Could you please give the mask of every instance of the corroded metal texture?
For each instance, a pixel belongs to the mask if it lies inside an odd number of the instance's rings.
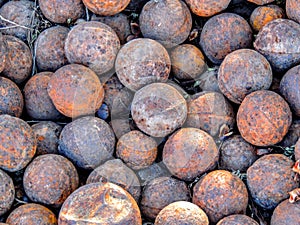
[[[245,214],[248,203],[248,194],[246,186],[239,178],[227,171],[223,170],[216,170],[209,173],[202,178],[194,187],[193,203],[197,205],[204,210],[212,224],[217,222],[224,217],[233,214]]]
[[[204,17],[209,17],[214,15],[226,9],[228,6],[230,2],[230,0],[200,0],[202,1],[196,0],[186,0],[187,3],[193,13],[199,16]]]
[[[4,35],[5,40],[7,44],[7,58],[4,70],[2,72],[3,76],[7,77],[16,83],[19,84],[21,83],[28,78],[31,72],[32,66],[32,56],[31,52],[29,48],[24,42],[17,38],[13,36],[9,35]]]
[[[201,33],[200,40],[200,44],[204,53],[213,63],[217,64],[221,64],[226,55],[238,49],[250,47],[252,43],[252,31],[250,26],[246,20],[240,16],[236,14],[230,13],[222,13],[211,18],[206,22]]]
[[[117,56],[115,66],[116,72],[119,79],[123,85],[132,90],[136,91],[148,84],[156,82],[166,82],[168,78],[171,68],[171,61],[169,55],[167,51],[161,44],[156,41],[146,38],[140,38],[131,41],[124,45],[120,50]]]
[[[247,95],[253,92],[258,90],[269,89],[271,85],[272,81],[272,69],[270,64],[264,56],[257,52],[253,50],[249,49],[239,49],[227,55],[221,64],[218,74],[218,81],[219,87],[222,93],[230,100],[235,103],[240,104]]]
[[[24,102],[23,96],[20,89],[19,88],[15,83],[8,79],[3,77],[0,77],[0,114],[8,114],[12,116],[19,117],[21,116],[23,110]]]
[[[57,219],[54,213],[47,208],[41,205],[33,203],[29,203],[20,206],[11,212],[6,221],[9,225],[15,225],[34,224],[55,225],[57,225]]]
[[[250,19],[250,24],[255,31],[258,31],[269,22],[279,18],[284,18],[285,16],[284,10],[280,7],[276,5],[265,5],[267,6],[262,6],[255,8],[251,14]]]
[[[195,79],[199,77],[204,71],[206,69],[206,65],[203,54],[202,53],[196,46],[189,44],[178,45],[175,49],[174,48],[171,52],[172,71],[175,77],[179,79],[188,80]]]
[[[71,64],[62,67],[55,72],[51,77],[48,83],[48,93],[51,99],[57,110],[66,116],[74,118],[81,116],[86,115],[94,114],[100,107],[102,103],[104,96],[104,90],[100,81],[96,74],[90,69],[82,65],[76,64]]]
[[[113,132],[110,126],[104,121],[98,118],[90,116],[86,116],[78,119],[66,125],[63,129],[60,135],[58,152],[70,159],[73,163],[79,167],[87,169],[94,169],[106,161],[111,158],[114,151],[115,141],[115,137]]]
[[[130,167],[135,170],[145,168],[151,165],[155,161],[157,154],[157,142],[153,138],[148,136],[137,130],[125,134],[119,138],[116,148],[116,155],[126,163],[126,165]]]
[[[158,214],[163,208],[172,203],[178,201],[190,201],[190,192],[185,182],[169,177],[160,177],[152,180],[145,186],[142,193],[142,197],[140,205],[140,208],[144,216],[154,221]]]
[[[40,156],[36,157],[27,167],[24,174],[23,179],[23,183],[24,189],[27,195],[32,201],[56,207],[59,207],[72,192],[75,191],[79,184],[79,180],[77,171],[73,164],[69,160],[62,156],[54,154],[47,154]]]
[[[4,70],[7,58],[7,47],[6,42],[4,37],[1,32],[0,35],[0,73]]]
[[[295,158],[296,160],[300,160],[300,138],[299,138],[295,145],[295,151],[294,149],[295,154]]]
[[[260,225],[255,220],[248,216],[240,214],[235,214],[237,215],[231,215],[224,218],[220,220],[217,224],[218,225],[232,225],[236,224],[249,225]]]
[[[219,157],[219,151],[212,137],[207,133],[199,129],[195,128],[182,128],[171,136],[169,138],[164,146],[163,153],[163,161],[164,163],[172,174],[173,175],[183,180],[190,181],[206,172],[207,171],[213,169],[217,164]]]
[[[52,72],[41,72],[30,78],[27,82],[23,90],[24,94],[26,111],[30,117],[35,119],[46,120],[56,120],[62,117],[61,113],[57,110],[52,101],[47,91],[48,85],[50,78],[53,74]]]
[[[13,182],[13,181],[10,176],[0,169],[0,216],[4,214],[8,211],[9,211],[14,201],[15,195],[15,188]]]
[[[35,154],[36,150],[36,139],[34,134],[30,126],[24,121],[18,118],[7,115],[0,115],[0,168],[8,171],[13,172],[23,169],[31,160]]]
[[[91,69],[98,75],[100,75],[107,72],[113,68],[116,56],[120,48],[120,42],[118,37],[115,31],[107,25],[100,22],[94,21],[88,22],[83,22],[73,27],[71,31],[68,34],[65,44],[65,53],[67,58],[70,63],[78,63],[87,66]]]
[[[253,45],[256,50],[265,56],[270,63],[273,69],[277,72],[282,72],[287,70],[296,65],[300,62],[300,25],[292,20],[284,19],[277,19],[270,22],[263,27],[258,34],[256,39]]]
[[[55,23],[67,23],[70,18],[72,22],[79,18],[83,16],[85,11],[84,10],[84,5],[83,5],[81,0],[54,0],[50,1],[46,0],[39,0],[39,5],[42,12],[45,17],[51,21]]]
[[[280,92],[285,99],[289,104],[291,108],[291,109],[296,116],[300,117],[300,65],[295,67],[294,67],[289,70],[285,74],[282,78],[280,84]]]
[[[35,42],[35,52],[36,64],[40,71],[54,71],[58,69],[64,65],[68,62],[66,57],[64,48],[65,44],[65,40],[67,37],[69,30],[69,28],[61,26],[54,26],[45,30],[39,34],[37,39]]]
[[[108,182],[114,183],[123,188],[131,194],[134,199],[138,202],[141,194],[141,187],[140,182],[135,172],[128,167],[119,159],[112,159],[114,160],[109,160],[104,163],[91,172],[87,179],[86,183]]]
[[[142,225],[140,211],[136,202],[130,194],[122,188],[114,184],[107,182],[105,183],[99,182],[96,183],[85,185],[81,187],[71,194],[64,203],[61,209],[59,216],[58,223],[62,225],[84,224],[91,223],[95,225],[101,225],[105,224],[110,225]]]
[[[279,142],[280,142],[287,133],[290,126],[292,122],[292,114],[290,110],[289,106],[285,100],[279,95],[274,92],[267,90],[259,90],[261,91],[256,91],[246,96],[238,110],[237,117],[237,125],[240,132],[243,138],[248,142],[254,145],[261,146],[265,146],[277,144]]]
[[[286,9],[286,14],[288,18],[297,22],[300,23],[300,17],[299,12],[300,6],[300,2],[296,0],[286,0],[285,11]]]
[[[239,135],[234,135],[223,142],[220,148],[220,157],[219,164],[220,168],[231,171],[235,171],[240,170],[238,171],[245,172],[248,168],[248,167],[252,165],[258,157],[257,158],[256,151],[256,147],[247,142]]]
[[[300,202],[292,203],[294,204],[289,203],[289,200],[287,199],[280,203],[275,209],[272,215],[270,225],[298,225],[300,220]]]
[[[35,134],[37,141],[36,155],[51,154],[57,154],[58,152],[58,142],[60,133],[62,129],[63,128],[59,125],[51,121],[43,121],[32,125],[32,129]]]
[[[289,147],[295,145],[297,141],[300,137],[300,121],[299,119],[295,119],[290,127],[288,132],[285,136],[283,140],[279,143],[279,145],[285,147]],[[300,160],[300,157],[299,158]]]
[[[103,0],[83,0],[84,5],[90,10],[94,13],[98,15],[105,16],[111,16],[116,14],[122,11],[126,8],[130,1],[131,0],[109,0],[111,1]]]
[[[218,136],[220,134],[221,130],[224,125],[228,126],[229,128],[233,128],[235,121],[235,115],[232,107],[228,101],[221,93],[217,92],[201,92],[191,97],[193,98],[188,103],[188,114],[186,124],[189,127],[193,127],[201,129],[207,132],[214,137]]]
[[[163,137],[171,133],[176,129],[182,126],[186,119],[187,113],[187,104],[184,98],[175,88],[170,85],[162,83],[155,83],[145,86],[135,93],[132,103],[131,110],[132,116],[135,122],[140,129],[144,132],[152,136],[157,137]]]
[[[209,223],[208,218],[204,211],[196,205],[192,203],[185,201],[179,201],[172,203],[167,206],[161,210],[155,220],[155,225],[169,225],[167,224],[178,225],[188,224],[191,225],[208,225]]]
[[[274,0],[246,0],[253,3],[254,3],[258,5],[262,5],[270,3],[276,1]]]
[[[190,31],[192,27],[192,19],[191,14],[187,6],[183,1],[179,0],[151,0],[145,4],[143,8],[139,18],[140,28],[142,33],[144,37],[156,40],[163,44],[165,47],[170,48],[182,43],[186,40],[189,35]]]
[[[247,184],[252,197],[253,201],[263,208],[266,209],[273,209],[283,200],[289,197],[288,192],[298,187],[299,183],[299,179],[294,179],[295,173],[292,171],[293,161],[287,157],[281,154],[270,154],[262,157],[255,162],[247,171]]]

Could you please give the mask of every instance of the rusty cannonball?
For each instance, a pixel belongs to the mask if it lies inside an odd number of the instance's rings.
[[[221,64],[218,74],[218,81],[219,87],[223,94],[230,100],[235,103],[240,104],[247,95],[253,92],[258,90],[269,89],[272,83],[272,69],[269,63],[265,57],[259,53],[251,49],[239,49],[227,55]]]
[[[298,119],[294,119],[296,120],[293,120],[292,124],[289,129],[288,133],[286,134],[284,138],[279,144],[280,146],[285,147],[289,147],[295,145],[297,141],[300,137],[300,120]],[[300,160],[300,156],[299,154],[299,158]],[[299,153],[300,155],[300,152]]]
[[[199,206],[207,215],[211,223],[215,223],[224,217],[233,214],[245,214],[248,203],[248,194],[246,186],[241,179],[227,171],[223,170],[216,170],[209,173],[199,180],[194,187],[193,191],[193,203]]]
[[[109,160],[92,171],[88,177],[86,183],[108,182],[114,183],[123,188],[131,194],[134,199],[138,202],[141,194],[141,187],[140,182],[137,176],[133,170],[128,167],[119,159],[112,159],[114,160]]]
[[[142,221],[139,208],[136,202],[129,193],[119,186],[108,182],[100,182],[96,183],[88,184],[81,187],[71,194],[64,203],[59,214],[58,224],[63,225],[82,224],[86,224],[90,222],[94,225],[104,225],[102,224],[111,225],[141,225]]]
[[[88,67],[94,71],[98,75],[104,74],[113,68],[114,66],[115,59],[120,48],[120,42],[118,37],[115,31],[111,28],[105,24],[100,22],[94,21],[84,22],[80,23],[72,28],[72,29],[68,34],[65,44],[65,53],[67,58],[70,63],[77,63],[82,64]]]
[[[262,5],[270,3],[276,1],[274,0],[248,0],[246,1],[254,3],[258,5]]]
[[[177,89],[170,85],[163,83],[152,83],[142,88],[135,93],[132,103],[131,108],[132,117],[139,129],[148,134],[155,137],[163,137],[171,133],[176,129],[182,126],[186,120],[187,112],[187,104],[184,98]]]
[[[254,145],[261,146],[265,146],[277,144],[279,142],[280,142],[287,133],[290,126],[292,122],[292,114],[290,110],[289,106],[285,100],[281,96],[274,92],[267,90],[259,90],[261,91],[256,91],[246,96],[238,110],[237,117],[237,125],[242,137],[248,142]]]
[[[0,168],[0,216],[1,216],[10,210],[10,209],[13,204],[15,196],[15,189],[13,181],[9,175],[2,170]]]
[[[31,72],[32,66],[32,55],[30,50],[28,46],[21,40],[13,36],[9,35],[5,35],[4,37],[7,44],[7,58],[4,70],[2,71],[2,75],[9,78],[17,84],[21,83],[28,78]]]
[[[50,1],[44,0],[39,0],[39,5],[42,12],[45,17],[52,22],[57,23],[67,23],[69,20],[74,21],[79,18],[83,16],[85,11],[81,0],[54,0]]]
[[[177,225],[181,225],[185,224],[192,225],[208,225],[209,223],[208,218],[204,211],[196,205],[192,203],[185,201],[179,201],[172,203],[162,209],[159,213],[155,220],[155,224],[153,225],[170,225],[168,224]]]
[[[58,152],[63,155],[70,159],[75,165],[81,168],[88,169],[94,169],[112,157],[114,151],[115,143],[115,137],[113,132],[111,128],[105,121],[95,117],[90,116],[86,116],[75,120],[65,126],[60,134]]]
[[[36,155],[51,154],[57,154],[58,152],[58,146],[59,136],[61,132],[62,128],[61,126],[51,121],[42,121],[31,126],[32,129],[35,134],[37,141]]]
[[[234,214],[236,215],[231,215],[224,218],[220,220],[217,224],[218,225],[251,225],[259,225],[255,220],[248,216],[240,214]]]
[[[115,66],[116,72],[119,79],[124,86],[134,91],[136,91],[148,84],[156,82],[166,82],[168,78],[171,68],[171,63],[169,55],[167,51],[159,42],[146,38],[140,38],[131,41],[124,45],[120,50],[117,56]]]
[[[300,117],[300,93],[299,89],[300,85],[300,65],[294,67],[287,71],[283,77],[282,78],[280,84],[280,92],[285,99],[289,104],[292,110],[296,116]]]
[[[122,45],[126,43],[127,36],[128,37],[131,33],[130,21],[128,17],[128,16],[122,13],[118,13],[118,14],[111,16],[99,16],[95,14],[91,16],[91,21],[98,21],[103,23],[109,26],[115,31],[119,38]]]
[[[0,34],[0,74],[4,69],[6,64],[7,56],[7,46],[6,44],[4,34],[3,36],[1,32]]]
[[[219,157],[219,151],[212,137],[207,133],[199,129],[195,128],[182,128],[169,137],[169,138],[164,146],[163,151],[163,161],[166,166],[171,173],[175,176],[183,180],[190,181],[208,171],[214,168],[217,164]]]
[[[189,44],[183,44],[178,46],[172,50],[170,55],[172,64],[172,71],[175,77],[182,80],[190,80],[198,78],[205,70],[206,69],[206,65],[204,57],[201,51],[196,46]]]
[[[184,42],[188,37],[192,27],[192,19],[191,14],[187,6],[183,1],[179,0],[149,0],[144,6],[141,13],[139,18],[140,28],[142,33],[144,37],[156,40],[163,44],[166,48],[171,48]]]
[[[204,0],[200,1],[196,0],[186,0],[187,3],[193,13],[199,16],[204,17],[209,17],[214,15],[226,9],[228,6],[230,2],[230,0]]]
[[[20,89],[19,88],[14,82],[6,78],[2,77],[0,77],[0,114],[8,114],[12,116],[19,117],[21,116],[23,110],[24,102],[23,96]]]
[[[202,91],[206,91],[221,92],[218,85],[218,78],[217,78],[219,67],[217,66],[215,66],[211,68],[207,68],[205,72],[197,79],[196,83]]]
[[[57,110],[52,101],[47,91],[48,84],[53,74],[52,72],[42,72],[36,74],[28,80],[23,90],[24,94],[25,102],[25,106],[27,114],[32,118],[40,120],[57,120],[62,117],[61,113]]]
[[[242,135],[234,135],[225,140],[222,144],[220,148],[220,152],[219,167],[226,170],[232,171],[236,171],[238,170],[242,172],[245,172],[256,160],[258,158],[256,154],[256,147],[245,141],[241,136]]]
[[[198,128],[203,130],[210,134],[211,136],[215,137],[219,135],[223,127],[226,126],[233,128],[235,123],[235,114],[231,105],[225,97],[221,93],[217,92],[201,92],[194,95],[190,101],[188,101],[188,114],[186,122],[186,126]]]
[[[269,22],[279,18],[283,18],[285,17],[284,10],[280,7],[277,5],[268,5],[264,6],[260,6],[254,9],[250,17],[250,24],[255,31],[258,31]]]
[[[75,191],[79,184],[79,180],[77,171],[73,164],[69,160],[62,156],[54,154],[47,154],[36,157],[28,166],[25,171],[23,178],[23,186],[25,191],[27,195],[32,201],[48,205],[55,207],[59,207],[72,192]]]
[[[281,154],[269,154],[271,155],[266,155],[257,160],[253,165],[248,168],[247,173],[247,184],[252,197],[253,201],[260,206],[265,209],[273,209],[283,200],[287,199],[289,196],[288,192],[298,187],[300,181],[294,178],[296,174],[292,171],[293,161],[287,157]]]
[[[279,72],[283,72],[298,64],[300,61],[300,25],[292,20],[284,19],[276,19],[266,24],[259,32],[253,45],[255,49],[267,58],[271,65],[274,71]]]
[[[105,16],[111,16],[116,14],[122,11],[126,8],[130,1],[131,0],[113,0],[109,1],[105,0],[83,0],[84,5],[91,11],[96,14],[98,15]]]
[[[81,116],[94,114],[100,107],[102,103],[104,96],[104,90],[102,85],[99,79],[95,73],[90,69],[82,65],[76,64],[70,64],[60,68],[51,76],[49,81],[47,90],[50,97],[57,110],[66,116],[74,118]]]
[[[69,28],[62,26],[54,26],[45,30],[39,34],[37,39],[35,43],[35,52],[36,64],[40,71],[54,71],[58,69],[64,65],[68,62],[66,57],[64,48],[66,39],[69,31]]]
[[[190,192],[185,182],[169,177],[159,177],[150,181],[144,188],[142,192],[142,196],[140,204],[140,208],[144,216],[151,220],[155,220],[158,214],[163,208],[172,203],[178,201],[190,201]]]
[[[300,202],[298,202],[291,204],[288,199],[283,201],[274,209],[271,219],[270,225],[298,225],[300,220]]]
[[[23,120],[16,117],[14,117],[4,114],[6,115],[0,115],[0,168],[1,168],[10,172],[14,172],[22,169],[26,167],[31,160],[35,154],[36,150],[36,139],[33,131],[29,125]]]
[[[300,138],[299,138],[295,145],[295,151],[294,149],[295,154],[295,158],[296,160],[300,160]]]
[[[300,16],[298,12],[299,12],[300,6],[300,2],[296,0],[286,0],[285,8],[286,12],[288,18],[297,22],[300,23]]]
[[[57,219],[54,213],[50,210],[44,206],[38,204],[32,203],[29,203],[22,205],[12,211],[9,215],[6,221],[9,225],[19,225],[32,224],[53,225],[57,225]]]
[[[120,137],[117,143],[116,150],[116,155],[125,162],[126,165],[135,170],[142,169],[151,165],[155,161],[157,154],[157,142],[153,138],[148,136],[137,130],[127,133]]]
[[[200,40],[200,44],[205,55],[215,64],[220,64],[226,55],[238,49],[250,47],[252,43],[252,31],[250,26],[246,20],[240,16],[236,14],[232,13],[222,13],[212,17],[205,23],[201,33]]]
[[[22,26],[11,26],[14,25],[10,23],[1,19],[0,20],[0,26],[7,27],[11,27],[7,29],[2,29],[1,31],[3,34],[12,35],[16,37],[21,39],[22,41],[26,41],[28,37],[28,29],[24,28],[26,27],[30,28],[32,23],[34,25],[39,23],[40,22],[38,18],[39,17],[34,17],[32,16],[36,13],[35,10],[35,5],[33,1],[23,0],[21,0],[17,1],[6,1],[6,2],[0,9],[0,15],[7,20]]]

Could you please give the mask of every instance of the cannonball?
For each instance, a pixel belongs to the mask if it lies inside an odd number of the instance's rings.
[[[227,127],[233,128],[235,123],[235,114],[231,105],[225,97],[221,93],[217,92],[201,92],[192,96],[190,101],[188,101],[188,113],[186,122],[186,126],[191,127],[202,129],[214,137],[218,137],[224,125],[229,126]]]
[[[238,49],[251,47],[252,41],[252,31],[250,26],[246,20],[240,16],[236,14],[232,13],[222,13],[212,17],[205,23],[200,36],[200,45],[205,55],[215,64],[221,64],[226,55]]]
[[[298,119],[294,119],[296,120],[293,120],[292,124],[289,129],[288,133],[286,134],[284,138],[279,144],[280,146],[285,147],[289,147],[295,145],[297,141],[300,137],[300,120]],[[300,160],[300,157],[299,158]]]
[[[294,179],[295,173],[292,171],[293,161],[287,157],[281,154],[269,154],[271,155],[266,155],[258,159],[253,165],[248,168],[247,173],[247,184],[252,197],[253,201],[261,207],[269,210],[273,209],[282,201],[288,198],[289,196],[288,192],[298,187],[300,181]]]
[[[138,127],[140,129],[147,134],[156,137],[163,137],[171,133],[176,129],[182,126],[186,120],[187,112],[187,104],[184,98],[177,89],[172,86],[168,84],[162,83],[152,83],[142,88],[135,93],[132,103],[131,107],[131,111],[133,119]]]
[[[0,168],[1,168],[10,172],[15,172],[22,169],[26,167],[27,165],[32,159],[35,154],[36,150],[36,139],[33,131],[31,128],[24,120],[6,114],[4,115],[0,115],[0,160]]]
[[[235,103],[240,104],[247,95],[255,91],[260,90],[264,90],[269,89],[272,83],[272,69],[270,64],[264,56],[257,52],[253,50],[249,49],[239,49],[227,55],[221,64],[218,74],[218,81],[219,87],[222,93],[230,100]]]
[[[0,74],[4,69],[6,64],[7,56],[7,43],[6,45],[4,34],[3,36],[1,32],[0,34]]]
[[[245,225],[259,225],[255,220],[248,216],[240,214],[234,214],[236,215],[231,215],[224,218],[220,220],[217,224],[218,225],[240,225],[238,224]]]
[[[229,0],[204,0],[200,1],[196,0],[186,0],[186,1],[192,12],[198,16],[203,17],[209,17],[214,15],[226,9],[231,1]]]
[[[62,206],[59,214],[58,223],[59,225],[85,224],[90,221],[95,225],[101,225],[105,224],[110,225],[122,225],[126,224],[135,225],[141,225],[142,221],[139,208],[136,202],[130,194],[122,188],[109,182],[100,182],[96,183],[88,184],[79,188],[68,197]]]
[[[63,155],[69,159],[77,166],[81,168],[88,169],[94,169],[112,157],[114,151],[115,143],[115,137],[113,132],[111,128],[105,121],[95,117],[90,116],[86,116],[75,120],[65,126],[62,131],[59,138],[59,143],[58,152]]]
[[[285,99],[289,104],[291,108],[291,109],[296,116],[300,117],[300,93],[299,89],[300,85],[300,65],[299,65],[295,67],[294,67],[287,71],[283,77],[282,78],[280,84],[280,92]]]
[[[20,117],[22,113],[24,105],[24,99],[20,89],[19,88],[14,82],[6,78],[2,77],[0,77],[0,114],[6,114],[17,117]]]
[[[98,15],[105,16],[111,16],[116,14],[122,11],[126,8],[130,1],[131,0],[109,0],[111,1],[103,0],[84,0],[82,1],[86,7],[94,13]]]
[[[41,71],[54,71],[67,64],[68,62],[66,57],[64,48],[66,39],[69,31],[69,28],[62,26],[53,26],[43,31],[39,34],[35,43],[35,56],[37,68]],[[49,2],[48,0],[44,2]]]
[[[51,72],[42,72],[36,74],[28,80],[23,90],[24,94],[25,102],[25,108],[27,113],[31,118],[39,120],[57,120],[62,117],[61,113],[57,110],[50,97],[47,90],[49,82],[53,73]]]
[[[4,214],[9,211],[13,204],[15,197],[15,189],[13,181],[11,177],[6,173],[2,170],[0,168],[0,216],[2,216]]]
[[[227,171],[223,170],[216,170],[209,173],[199,180],[194,187],[193,192],[193,203],[199,206],[207,215],[211,223],[215,223],[224,217],[233,214],[245,214],[248,203],[248,194],[246,186],[241,179]]]
[[[175,176],[183,180],[190,181],[208,171],[214,168],[217,164],[219,157],[219,151],[217,146],[212,137],[207,133],[199,129],[195,128],[182,128],[168,138],[164,146],[163,151],[163,161],[166,166],[171,173]]]
[[[116,153],[117,157],[123,160],[127,166],[135,170],[142,169],[147,167],[154,163],[157,156],[157,142],[153,138],[148,136],[137,130],[135,130],[127,133],[120,137],[117,143],[116,149]]]
[[[68,117],[75,118],[81,116],[94,114],[100,107],[102,103],[104,96],[104,90],[102,85],[99,79],[95,73],[90,69],[82,65],[76,64],[71,64],[63,66],[59,69],[51,76],[49,81],[47,90],[50,97],[54,105],[59,112]]]
[[[171,48],[184,42],[188,37],[190,33],[192,26],[192,19],[191,14],[187,6],[183,1],[179,0],[150,0],[145,4],[139,17],[139,23],[141,31],[144,37],[159,41],[161,43],[167,48]]]
[[[43,121],[35,124],[31,126],[32,129],[35,134],[37,142],[36,155],[51,154],[57,154],[58,152],[58,146],[59,136],[61,132],[62,128],[62,126],[58,125],[58,124],[51,121]]]
[[[87,184],[101,182],[110,182],[116,184],[121,187],[123,188],[131,194],[134,199],[138,202],[141,194],[141,187],[140,182],[137,176],[133,170],[128,167],[119,159],[113,159],[107,161],[103,164],[93,170],[89,175],[86,182]]]
[[[76,20],[84,15],[85,10],[81,0],[54,0],[50,1],[44,0],[39,0],[39,5],[42,12],[45,17],[49,20],[54,23],[66,23],[70,20],[72,21],[76,21]]]
[[[267,90],[262,90],[253,92],[245,97],[243,101],[238,110],[237,117],[237,125],[242,137],[248,142],[254,145],[261,146],[267,146],[276,144],[282,140],[287,133],[290,126],[292,122],[292,114],[289,107],[287,103],[281,96],[274,92]]]
[[[283,201],[274,209],[271,219],[270,225],[298,225],[300,220],[300,202],[298,202],[291,204],[288,199]]]
[[[174,202],[181,201],[190,201],[190,192],[185,182],[169,177],[159,177],[154,179],[147,183],[142,192],[142,196],[140,204],[140,208],[144,216],[151,220],[155,220],[155,219],[161,210],[168,205]]]
[[[300,23],[300,16],[298,12],[300,11],[298,11],[300,7],[300,2],[296,0],[287,0],[284,2],[286,2],[285,6],[286,14],[288,18],[297,22],[298,23]]]
[[[70,63],[75,63],[82,64],[88,67],[94,71],[98,75],[104,74],[109,71],[114,67],[115,59],[120,48],[120,42],[118,37],[115,31],[110,27],[103,23],[95,21],[91,21],[87,22],[83,22],[75,25],[69,33],[65,42],[65,53],[67,58]]]
[[[294,151],[295,157],[296,160],[300,160],[300,138],[299,138],[295,145],[295,147]]]
[[[196,205],[192,203],[185,201],[178,201],[173,203],[172,203],[162,209],[156,217],[154,225],[169,225],[167,224],[180,225],[184,224],[193,225],[208,225],[209,223],[208,218],[204,211]]]

